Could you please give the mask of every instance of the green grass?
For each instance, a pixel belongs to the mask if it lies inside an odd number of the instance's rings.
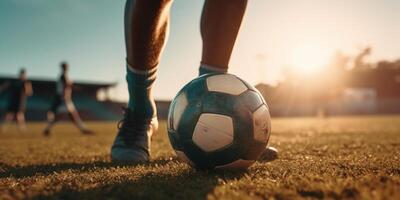
[[[0,134],[0,199],[140,199],[262,199],[325,198],[336,199],[340,198],[371,199],[400,199],[400,117],[385,116],[381,117],[350,117],[319,119],[307,118],[273,119],[273,134],[269,143],[280,150],[280,158],[272,163],[258,162],[245,172],[198,172],[177,160],[169,144],[165,131],[159,132],[153,144],[153,161],[146,164],[124,166],[111,163],[109,157],[109,150],[116,131],[116,123],[87,123],[97,132],[97,136],[81,136],[71,124],[58,124],[51,138],[45,138],[40,134],[45,124],[39,123],[28,124],[30,132],[21,134],[12,127],[9,132]],[[165,130],[165,123],[162,123],[161,130]]]

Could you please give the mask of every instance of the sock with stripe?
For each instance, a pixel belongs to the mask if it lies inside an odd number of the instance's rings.
[[[152,118],[156,116],[156,107],[152,92],[153,85],[156,79],[157,67],[147,70],[138,70],[133,68],[127,63],[127,67],[126,80],[128,85],[129,95],[128,109],[133,112],[136,117],[143,119],[148,119]]]

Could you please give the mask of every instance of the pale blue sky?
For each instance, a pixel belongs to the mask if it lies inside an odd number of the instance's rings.
[[[283,66],[319,65],[328,62],[330,55],[338,49],[353,55],[366,45],[371,45],[374,49],[372,60],[400,58],[400,1],[394,0],[249,0],[248,8],[232,58],[230,72],[236,74],[254,84],[261,81],[274,83],[279,77],[279,73]],[[20,66],[27,67],[30,76],[37,77],[55,78],[58,73],[58,63],[64,59],[71,64],[71,77],[75,80],[118,82],[118,86],[111,94],[115,99],[127,99],[126,86],[124,81],[125,65],[124,59],[123,18],[124,0],[0,0],[0,74],[15,74]],[[162,99],[172,98],[182,86],[196,76],[201,52],[201,40],[199,32],[199,22],[203,1],[195,0],[176,0],[172,8],[171,28],[169,41],[162,60],[155,88],[155,96]],[[315,57],[314,62],[306,58],[311,56]]]

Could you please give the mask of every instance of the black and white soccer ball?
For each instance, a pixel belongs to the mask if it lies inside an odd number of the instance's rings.
[[[254,163],[266,148],[271,132],[271,127],[270,116],[267,104],[258,90],[243,80],[234,75],[228,74],[207,74],[194,79],[182,88],[172,102],[169,110],[168,121],[168,133],[171,144],[179,158],[185,161],[194,168],[201,169],[241,169],[246,168]]]

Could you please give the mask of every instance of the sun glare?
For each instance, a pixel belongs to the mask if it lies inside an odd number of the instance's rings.
[[[317,73],[323,69],[326,65],[328,61],[329,57],[329,54],[322,48],[318,46],[314,45],[304,45],[296,47],[295,47],[291,53],[290,60],[290,65],[292,66],[296,73],[303,74],[312,74]]]

